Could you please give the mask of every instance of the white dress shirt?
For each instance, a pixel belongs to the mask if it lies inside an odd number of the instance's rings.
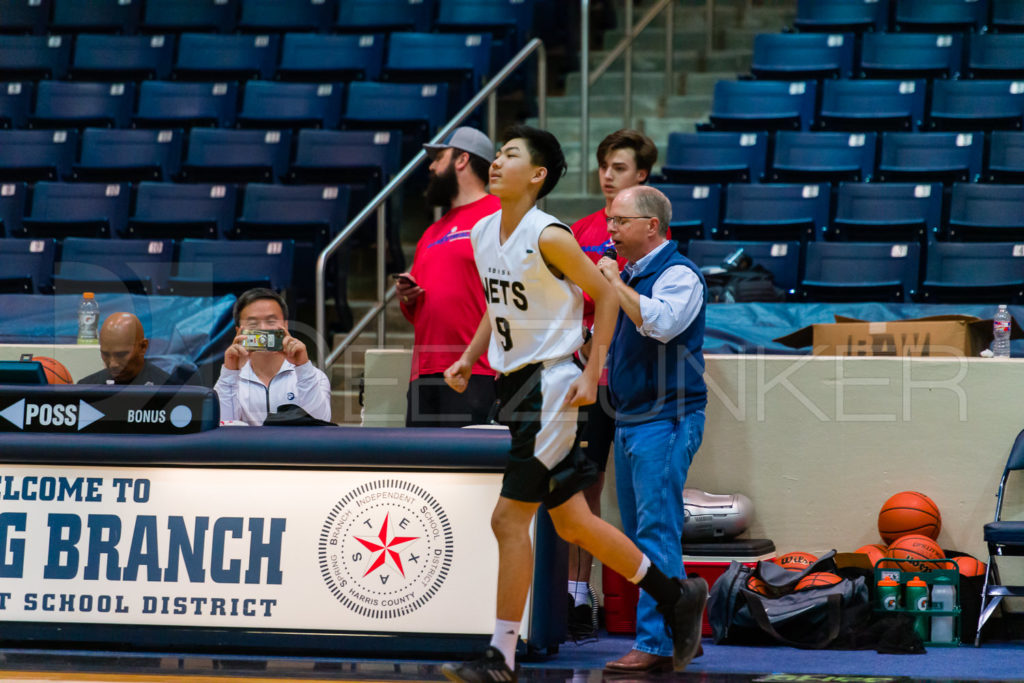
[[[222,421],[240,421],[250,425],[262,425],[270,412],[275,412],[282,404],[294,404],[300,406],[312,417],[327,421],[331,420],[331,388],[327,376],[309,361],[297,367],[285,359],[267,388],[259,379],[248,362],[239,370],[230,370],[223,366],[220,376],[214,388],[218,396]]]
[[[665,343],[682,333],[696,318],[703,304],[704,290],[699,278],[692,269],[681,265],[673,265],[666,269],[654,283],[651,297],[640,295],[639,303],[642,324],[636,328],[638,333]],[[676,248],[673,240],[667,240],[634,263],[627,263],[624,270],[628,278],[643,271],[649,262],[663,249]]]

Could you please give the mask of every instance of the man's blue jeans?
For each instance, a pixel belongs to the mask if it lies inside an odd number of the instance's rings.
[[[633,424],[618,422],[615,434],[615,474],[619,507],[624,530],[654,564],[670,577],[684,578],[681,543],[684,514],[683,490],[689,466],[702,441],[706,414],[700,411],[678,418]],[[637,634],[634,648],[647,653],[667,656],[672,654],[672,641],[662,617],[657,611],[655,599],[641,590],[637,612]]]

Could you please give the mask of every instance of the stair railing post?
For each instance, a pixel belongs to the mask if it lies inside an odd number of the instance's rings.
[[[589,164],[589,89],[590,85],[589,64],[590,57],[589,50],[590,29],[589,24],[589,12],[590,4],[589,0],[580,0],[581,14],[580,40],[581,44],[580,113],[580,129],[581,133],[580,146],[580,193],[586,195],[588,186]]]
[[[623,128],[631,128],[632,108],[632,95],[633,39],[630,39],[627,45],[624,56],[623,112]],[[627,36],[632,36],[633,30],[633,20],[634,0],[627,0],[625,7],[625,31]]]

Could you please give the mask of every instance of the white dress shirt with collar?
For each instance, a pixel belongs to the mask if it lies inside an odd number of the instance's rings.
[[[638,333],[665,343],[682,333],[696,318],[701,308],[704,297],[704,289],[696,273],[690,268],[680,265],[673,265],[666,269],[654,283],[651,297],[640,295],[640,308],[642,324],[636,328]],[[675,241],[667,240],[634,263],[627,263],[623,269],[628,278],[642,271],[647,265],[662,249],[675,248]]]
[[[269,413],[274,412],[283,404],[294,404],[300,406],[312,417],[327,421],[331,420],[331,394],[330,383],[326,375],[309,361],[297,367],[285,359],[267,388],[259,379],[248,362],[239,370],[230,370],[224,367],[214,388],[219,397],[221,421],[240,421],[253,426],[262,425]]]

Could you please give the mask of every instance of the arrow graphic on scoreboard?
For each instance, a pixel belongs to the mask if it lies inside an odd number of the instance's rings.
[[[80,398],[76,411],[74,406],[43,404],[30,404],[26,406],[26,399],[22,398],[0,412],[0,416],[12,424],[20,430],[24,430],[26,424],[31,425],[34,420],[40,426],[76,426],[79,432],[106,415]],[[62,415],[60,421],[52,420],[52,416],[58,414]]]

